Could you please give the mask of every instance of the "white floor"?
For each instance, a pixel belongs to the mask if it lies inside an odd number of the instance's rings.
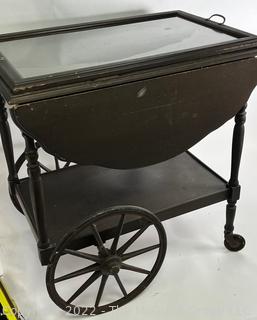
[[[257,108],[257,91],[254,91],[249,103],[246,138],[240,177],[242,188],[242,197],[238,205],[238,213],[236,221],[236,231],[244,235],[247,241],[247,247],[240,253],[232,253],[225,250],[223,246],[223,227],[225,220],[225,203],[218,204],[178,218],[165,222],[165,226],[168,237],[168,248],[167,255],[161,270],[150,287],[145,290],[139,297],[117,311],[100,316],[104,319],[167,319],[185,320],[189,319],[202,320],[257,320],[257,239],[256,188],[257,174],[256,165],[257,157],[256,130]],[[45,289],[45,268],[40,265],[33,236],[24,217],[19,214],[12,205],[9,199],[6,180],[7,172],[2,151],[0,148],[0,258],[4,275],[4,280],[16,302],[27,320],[55,320],[71,317],[63,314],[50,300]],[[193,149],[204,160],[226,178],[229,178],[229,161],[231,136],[233,121],[212,134]],[[17,153],[22,150],[22,144],[15,130],[15,148]],[[244,27],[239,12],[233,16],[239,18],[233,22],[240,27]],[[166,7],[161,0],[162,8]]]

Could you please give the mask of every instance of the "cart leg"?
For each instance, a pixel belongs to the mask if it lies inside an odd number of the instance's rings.
[[[48,236],[47,231],[45,213],[45,200],[40,168],[38,160],[38,152],[33,139],[29,137],[25,134],[22,134],[25,140],[26,146],[25,153],[27,161],[28,175],[30,179],[30,193],[33,210],[34,216],[38,237],[38,247],[41,261],[44,265],[46,260],[48,260],[52,249]]]
[[[9,186],[9,190],[10,196],[15,206],[18,210],[22,212],[22,210],[16,197],[15,186],[20,183],[19,182],[18,176],[15,167],[14,154],[13,150],[13,146],[10,128],[8,122],[8,116],[7,111],[5,107],[5,103],[4,99],[0,96],[0,131],[3,148],[5,156],[9,174],[8,178]]]
[[[245,241],[243,237],[239,235],[233,233],[234,229],[234,225],[236,210],[236,204],[240,197],[240,189],[241,189],[238,178],[243,146],[245,129],[244,125],[246,121],[246,106],[244,106],[236,116],[235,119],[235,124],[233,136],[232,154],[231,175],[228,185],[230,189],[230,198],[229,196],[226,212],[225,238],[224,244],[226,248],[231,251],[239,251],[245,247]]]

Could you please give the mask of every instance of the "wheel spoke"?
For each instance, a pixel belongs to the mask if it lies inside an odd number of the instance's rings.
[[[103,255],[107,256],[108,254],[108,252],[104,245],[104,244],[100,235],[95,224],[92,224],[91,227],[94,236],[96,241],[97,241],[99,252]]]
[[[119,276],[117,275],[119,274],[115,274],[114,276],[122,292],[125,297],[127,296],[127,294],[126,290],[123,285],[121,281]]]
[[[83,275],[94,271],[98,271],[100,268],[98,264],[94,264],[92,265],[91,265],[82,269],[78,270],[63,276],[59,277],[54,280],[55,283],[58,283],[67,280]]]
[[[23,152],[18,159],[15,165],[15,169],[17,173],[19,172],[23,164],[25,163],[26,159],[25,152]]]
[[[96,255],[94,255],[82,252],[69,249],[66,249],[65,248],[64,253],[72,255],[78,257],[82,258],[96,262],[100,262],[101,259]]]
[[[136,272],[139,273],[146,274],[150,274],[151,272],[151,271],[144,269],[134,266],[122,263],[121,265],[121,269],[123,269]]]
[[[118,225],[118,231],[116,236],[113,241],[111,248],[111,252],[114,254],[116,252],[119,240],[122,233],[124,223],[125,215],[126,214],[122,214]]]
[[[100,271],[95,271],[90,277],[75,293],[67,300],[67,304],[70,304],[80,295],[94,282],[100,277],[101,273]]]
[[[47,172],[51,172],[52,171],[40,162],[39,163],[40,168]]]
[[[55,158],[55,162],[56,170],[59,170],[60,168],[59,160],[55,157],[54,160]]]
[[[117,250],[117,254],[120,255],[124,253],[140,236],[146,231],[149,226],[150,225],[147,225],[145,226],[137,232],[124,244]]]
[[[101,281],[97,296],[96,298],[95,307],[98,307],[100,303],[100,301],[102,297],[103,293],[107,280],[109,276],[107,275],[103,275]]]
[[[71,162],[66,162],[66,165],[65,163],[64,168],[66,168],[70,166]]]
[[[124,261],[143,254],[156,249],[160,247],[160,244],[155,245],[151,246],[150,246],[142,249],[131,252],[123,255],[122,257],[122,261]]]

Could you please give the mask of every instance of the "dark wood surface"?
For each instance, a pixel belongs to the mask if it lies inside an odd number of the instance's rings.
[[[141,169],[127,170],[115,170],[98,167],[77,166],[41,175],[45,193],[46,211],[46,223],[51,243],[57,243],[61,237],[78,225],[91,215],[95,215],[98,210],[105,210],[109,207],[127,205],[143,207],[155,213],[162,221],[214,203],[228,199],[228,190],[226,182],[188,153],[184,153],[175,158],[160,164]],[[33,217],[29,192],[28,179],[24,179],[18,187],[20,191],[20,196],[23,201],[22,206],[25,206],[26,212],[33,222]],[[111,221],[108,226],[104,226],[103,229],[112,228]],[[129,230],[133,230],[133,224]]]
[[[51,154],[56,155],[60,158],[80,164],[95,164],[113,168],[130,168],[141,167],[169,159],[187,150],[202,139],[234,116],[247,101],[256,84],[257,60],[254,58],[195,70],[112,87],[23,105],[11,111],[15,122],[22,130],[34,138]]]

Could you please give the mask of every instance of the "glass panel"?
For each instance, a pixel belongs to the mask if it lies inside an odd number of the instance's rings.
[[[60,34],[0,43],[0,51],[19,73],[23,77],[49,75],[54,73],[93,67],[120,62],[126,62],[141,58],[152,57],[161,54],[173,53],[182,50],[186,50],[208,45],[212,45],[237,39],[233,37],[189,21],[177,17],[166,19],[156,20],[92,30]]]

